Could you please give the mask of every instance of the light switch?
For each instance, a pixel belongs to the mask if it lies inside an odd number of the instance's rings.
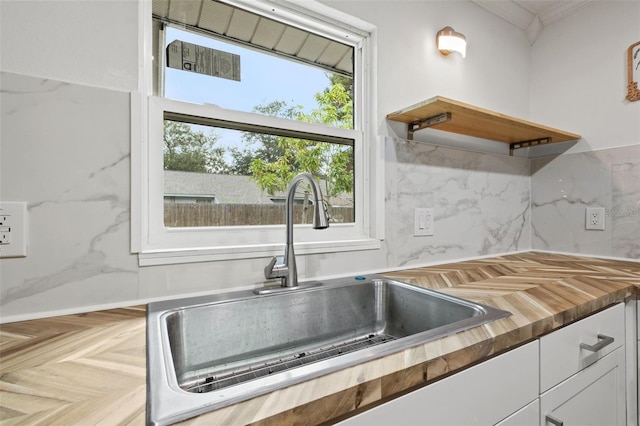
[[[414,213],[414,236],[434,236],[433,225],[433,208],[415,208]]]
[[[26,257],[27,253],[28,231],[27,202],[0,202],[0,258]]]

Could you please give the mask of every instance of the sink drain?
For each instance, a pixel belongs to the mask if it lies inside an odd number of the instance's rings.
[[[312,351],[295,353],[290,356],[281,358],[276,361],[265,363],[258,367],[234,371],[223,375],[207,377],[196,382],[183,387],[184,390],[196,393],[204,393],[213,391],[263,377],[280,372],[299,367],[323,360],[335,357],[370,347],[396,339],[392,336],[383,334],[376,335],[371,333],[370,335]]]

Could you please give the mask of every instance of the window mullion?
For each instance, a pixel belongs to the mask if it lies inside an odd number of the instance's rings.
[[[169,120],[195,124],[225,128],[234,130],[270,134],[285,137],[298,138],[330,143],[353,146],[355,141],[349,138],[290,129],[284,127],[285,122],[273,123],[281,125],[277,127],[261,125],[250,122],[243,122],[231,121],[209,117],[187,115],[176,112],[168,111],[164,115],[165,120]]]
[[[157,98],[157,102],[162,103],[165,113],[165,117],[169,119],[197,124],[212,125],[240,130],[255,131],[265,129],[275,133],[280,130],[282,136],[293,137],[308,137],[314,140],[350,145],[355,135],[361,133],[361,130],[346,129],[328,126],[317,123],[310,123],[246,112],[226,109],[210,104],[198,104],[162,98]]]

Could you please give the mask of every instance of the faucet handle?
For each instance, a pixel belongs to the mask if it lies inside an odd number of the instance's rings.
[[[274,256],[264,270],[266,279],[281,278],[288,276],[288,267],[284,263],[284,256]]]

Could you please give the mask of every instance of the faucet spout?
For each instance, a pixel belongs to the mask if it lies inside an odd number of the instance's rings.
[[[278,258],[274,257],[265,269],[265,275],[266,279],[281,278],[281,287],[296,287],[298,283],[297,271],[293,240],[293,211],[295,191],[299,183],[306,180],[310,184],[314,201],[313,210],[313,229],[324,229],[329,227],[329,220],[328,215],[320,187],[311,174],[307,173],[300,173],[294,177],[290,183],[287,191],[286,206],[286,243],[283,263],[277,264]]]

